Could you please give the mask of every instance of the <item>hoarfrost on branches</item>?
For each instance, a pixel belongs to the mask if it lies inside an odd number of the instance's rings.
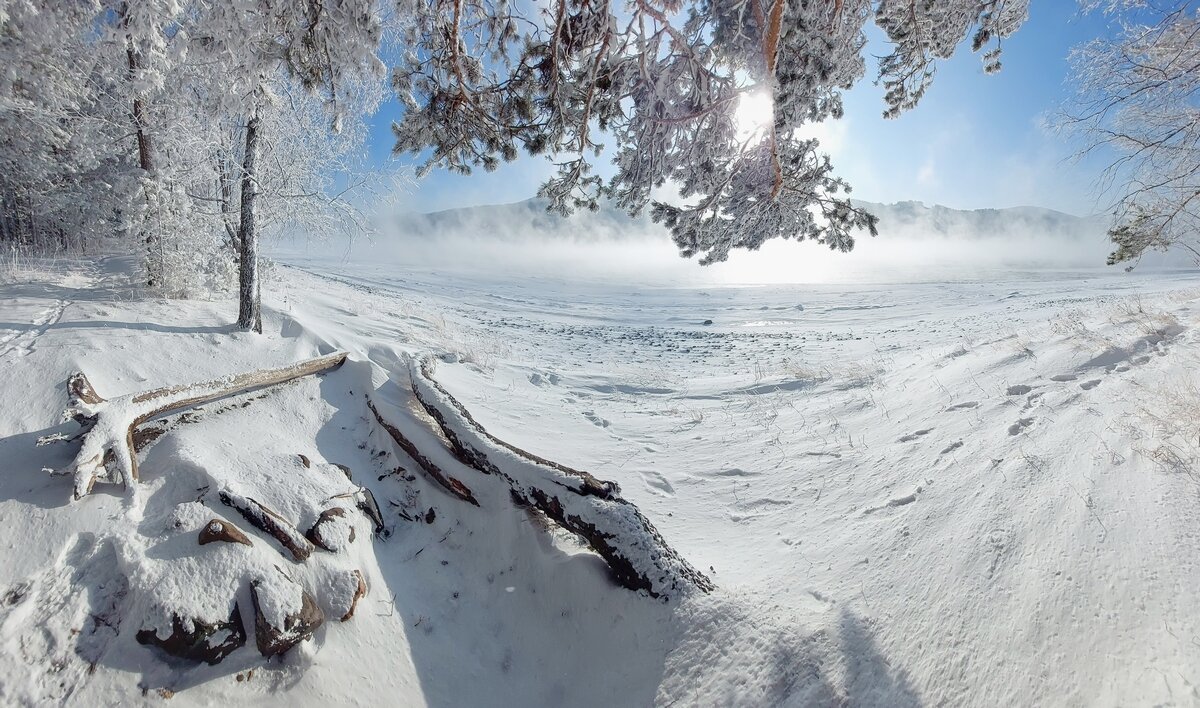
[[[633,214],[649,207],[652,218],[668,227],[683,256],[701,256],[701,264],[725,260],[734,248],[755,249],[775,237],[815,240],[833,249],[851,250],[856,229],[875,233],[875,218],[850,203],[850,186],[838,176],[816,140],[802,136],[803,126],[842,117],[842,94],[866,74],[864,25],[873,18],[895,47],[879,66],[890,117],[916,105],[932,80],[935,60],[947,58],[968,35],[990,70],[998,69],[1000,42],[1025,22],[1029,0],[794,0],[681,3],[658,0],[556,0],[529,13],[502,0],[403,0],[400,11],[408,18],[403,42],[410,50],[393,73],[393,85],[407,112],[394,127],[397,153],[428,153],[425,170],[438,166],[466,175],[479,166],[488,171],[521,152],[548,155],[557,172],[539,191],[557,212],[596,208],[605,196]],[[735,120],[739,100],[755,94],[771,96],[774,118],[747,136]],[[596,173],[597,161],[607,149],[616,171],[607,180]],[[655,198],[664,187],[679,193],[673,201]]]

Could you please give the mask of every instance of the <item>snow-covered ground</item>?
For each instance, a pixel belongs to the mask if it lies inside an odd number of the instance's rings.
[[[503,277],[294,256],[274,270],[263,337],[229,332],[232,304],[131,299],[125,261],[50,264],[25,282],[0,285],[0,702],[39,703],[58,699],[85,706],[160,700],[173,692],[172,703],[293,705],[1200,705],[1200,276],[1189,273],[1023,272],[957,282],[839,284],[822,286],[676,287]],[[362,570],[370,589],[353,620],[329,623],[282,661],[264,662],[251,642],[214,668],[170,664],[132,638],[152,601],[188,594],[180,586],[197,551],[170,534],[181,505],[203,496],[205,488],[234,486],[262,497],[341,462],[376,493],[391,535],[373,539],[366,522],[345,554],[318,554],[300,570],[288,566],[310,589],[348,568]],[[533,518],[506,505],[476,509],[454,499],[418,477],[390,474],[397,465],[417,470],[369,422],[362,394],[407,353],[432,352],[441,356],[436,376],[494,435],[538,454],[617,482],[685,558],[717,582],[715,594],[665,603],[612,586],[600,562]],[[356,362],[170,431],[146,453],[135,493],[110,487],[71,503],[69,479],[47,476],[70,452],[34,447],[35,438],[57,428],[66,377],[82,367],[102,394],[194,381],[342,349]],[[186,521],[208,514],[185,505]]]

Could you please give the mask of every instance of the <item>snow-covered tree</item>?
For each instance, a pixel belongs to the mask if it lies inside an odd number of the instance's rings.
[[[649,205],[653,218],[667,226],[684,256],[702,255],[702,264],[725,260],[734,248],[756,249],[772,237],[813,239],[835,249],[850,250],[855,230],[875,231],[875,218],[850,204],[849,185],[835,175],[830,160],[802,127],[842,115],[842,93],[866,74],[864,25],[873,18],[893,43],[893,52],[881,60],[879,78],[886,88],[887,116],[915,106],[932,80],[936,61],[948,57],[967,36],[990,72],[999,68],[1000,43],[1026,20],[1028,0],[736,0],[726,3],[682,3],[672,0],[552,0],[528,12],[505,0],[401,0],[407,52],[394,74],[394,85],[407,111],[395,127],[397,152],[429,153],[425,168],[444,167],[465,174],[477,166],[489,170],[520,153],[547,154],[559,169],[540,191],[556,209],[593,208],[606,196],[634,214]],[[748,137],[735,119],[739,102],[753,95],[768,95],[775,110]],[[610,150],[616,171],[605,180],[594,169],[604,149]],[[651,191],[668,185],[678,189],[680,199],[673,204],[652,199]]]
[[[240,266],[254,302],[242,303],[251,328],[257,320],[257,258],[239,254],[258,240],[239,236],[298,224],[326,232],[365,221],[349,200],[361,195],[362,173],[349,174],[366,138],[362,118],[376,108],[384,92],[383,67],[375,56],[393,12],[382,0],[229,3],[206,0],[93,0],[65,3],[12,0],[0,15],[0,209],[0,239],[29,250],[95,244],[97,233],[143,257],[147,285],[167,296],[194,296],[225,289]]]
[[[377,56],[384,33],[381,4],[375,0],[304,0],[300,2],[277,3],[262,1],[239,3],[200,3],[193,30],[210,82],[201,95],[211,114],[235,116],[241,136],[237,230],[229,235],[236,248],[239,271],[239,327],[261,332],[261,281],[258,268],[258,239],[262,224],[260,200],[271,169],[263,154],[265,145],[273,145],[277,195],[321,200],[325,197],[302,179],[318,180],[329,170],[322,170],[322,157],[339,153],[318,148],[303,133],[292,131],[291,152],[279,150],[270,127],[297,123],[315,135],[338,135],[347,120],[355,120],[374,107],[369,88],[371,78],[382,79],[383,67]],[[221,213],[228,215],[230,170],[235,156],[226,151],[218,157]],[[316,101],[326,122],[321,128],[313,124],[312,101]],[[294,90],[298,85],[308,93],[302,94]]]
[[[1145,3],[1138,0],[1095,0],[1088,6],[1113,14],[1120,31],[1113,37],[1093,40],[1072,53],[1079,91],[1062,123],[1086,140],[1085,154],[1109,148],[1115,156],[1107,172],[1107,182],[1116,192],[1115,222],[1109,233],[1116,247],[1108,263],[1135,262],[1149,249],[1165,250],[1173,246],[1184,248],[1200,260],[1200,115],[1200,2]]]
[[[129,127],[111,119],[112,83],[106,80],[117,57],[88,45],[97,7],[84,3],[40,3],[16,0],[7,4],[0,20],[0,239],[27,250],[95,247],[99,236],[118,231],[129,185],[121,176],[121,160],[113,147]]]

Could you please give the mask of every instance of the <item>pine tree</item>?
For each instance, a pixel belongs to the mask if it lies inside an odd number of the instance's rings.
[[[968,35],[990,71],[999,68],[999,44],[1025,21],[1029,0],[747,0],[743,2],[683,4],[658,0],[553,0],[534,17],[523,16],[509,3],[483,0],[403,0],[408,51],[393,81],[407,112],[394,127],[397,153],[430,153],[424,168],[443,167],[466,175],[478,166],[488,170],[524,151],[548,155],[558,171],[540,190],[556,211],[593,208],[606,196],[634,215],[649,206],[653,219],[666,225],[684,256],[700,256],[703,264],[725,260],[734,248],[756,249],[772,237],[813,239],[833,249],[850,250],[856,229],[875,233],[875,219],[849,202],[850,186],[836,175],[816,140],[802,136],[803,126],[842,116],[842,93],[864,76],[865,25],[872,16],[895,46],[879,65],[890,117],[917,105],[933,77],[936,60],[947,58]],[[740,134],[734,116],[742,97],[770,95],[774,119],[748,139]],[[595,174],[595,164],[607,144],[616,170],[607,181]],[[670,185],[680,197],[672,203],[652,199],[650,191]]]

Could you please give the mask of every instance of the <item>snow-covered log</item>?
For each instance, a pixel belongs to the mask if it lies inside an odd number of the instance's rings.
[[[202,383],[165,387],[108,399],[100,396],[83,373],[75,373],[68,381],[69,404],[63,415],[64,420],[74,420],[82,426],[81,433],[71,438],[59,435],[44,437],[39,443],[82,440],[81,448],[71,464],[53,473],[74,476],[74,498],[78,500],[90,492],[96,482],[129,484],[138,481],[138,470],[133,431],[141,424],[170,412],[197,406],[232,395],[275,385],[336,368],[344,362],[347,356],[343,351],[275,369],[257,370]]]
[[[398,426],[391,422],[382,414],[373,401],[368,398],[367,405],[379,424],[397,444],[422,470],[426,475],[454,496],[475,506],[480,506],[471,490],[464,483],[450,475],[423,453],[417,445],[402,433]]]
[[[616,581],[626,588],[645,591],[652,596],[666,598],[695,589],[706,593],[714,588],[713,581],[692,566],[668,545],[653,525],[636,506],[621,497],[616,483],[600,480],[588,473],[539,457],[490,435],[471,415],[464,406],[446,391],[432,376],[432,360],[410,363],[411,386],[420,404],[438,424],[458,459],[478,471],[505,479],[517,503],[534,507],[566,529],[577,535],[608,564]]]

